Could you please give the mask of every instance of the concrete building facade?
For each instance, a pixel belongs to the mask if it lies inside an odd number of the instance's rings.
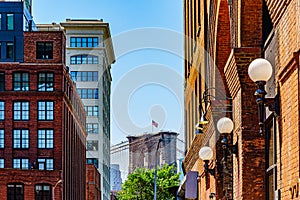
[[[139,136],[128,136],[129,146],[129,168],[128,172],[129,174],[133,173],[136,168],[143,168],[154,169],[156,165],[161,167],[165,164],[173,164],[176,166],[176,161],[177,145],[176,147],[178,133],[172,132],[161,132],[153,134],[146,134]]]
[[[238,1],[216,0],[212,1],[204,0],[185,1],[184,7],[185,15],[185,33],[187,37],[185,44],[185,129],[187,153],[183,163],[185,173],[196,172],[198,176],[192,176],[197,181],[192,181],[193,185],[184,185],[185,191],[181,190],[181,197],[191,199],[287,199],[299,199],[299,166],[300,162],[299,141],[299,41],[300,36],[299,27],[299,0],[275,1],[268,0]],[[265,58],[273,65],[273,74],[266,84],[266,107],[261,109],[266,111],[262,124],[263,129],[260,131],[257,103],[254,94],[258,86],[248,77],[248,68],[251,62],[257,58]],[[222,145],[222,134],[218,132],[216,126],[219,119],[225,116],[231,118],[234,124],[234,130],[227,136],[230,148],[236,145],[238,152],[225,154]],[[209,169],[215,169],[213,176],[204,168],[204,162],[199,158],[198,153],[202,146],[210,146],[213,150],[213,156],[208,165]],[[204,113],[209,122],[204,125],[198,123]],[[191,194],[186,190],[190,187],[196,187],[196,194]],[[277,104],[272,104],[278,99]],[[187,180],[185,184],[191,184]]]
[[[104,22],[101,20],[76,20],[68,19],[60,24],[63,28],[66,35],[66,64],[70,69],[71,76],[76,85],[77,90],[83,102],[87,114],[86,129],[88,135],[87,138],[87,163],[93,163],[98,169],[101,175],[101,182],[102,200],[110,200],[110,106],[111,80],[111,72],[110,74],[111,65],[115,60],[112,42],[110,34],[109,24]]]

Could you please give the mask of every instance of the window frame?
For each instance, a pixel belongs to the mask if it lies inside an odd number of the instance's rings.
[[[5,168],[5,159],[4,158],[0,158],[0,167],[1,169]]]
[[[5,147],[5,130],[4,129],[0,129],[0,149],[4,149]]]
[[[38,91],[54,91],[54,73],[52,72],[42,72],[38,73]],[[40,87],[40,85],[43,85],[44,83],[44,86]],[[40,80],[43,78],[44,78],[44,80]],[[52,75],[52,79],[51,81],[51,77]],[[44,77],[41,76],[44,75]]]
[[[55,106],[54,101],[38,101],[38,121],[54,121],[54,112]],[[45,104],[44,107],[46,109],[42,110],[41,111],[40,104],[40,103],[44,103]],[[48,111],[47,107],[48,109],[48,103],[52,103],[52,110],[49,109]],[[50,113],[52,112],[52,114],[50,115],[47,114]],[[42,112],[44,112],[43,116],[42,113]],[[41,117],[42,116],[44,117]]]
[[[8,183],[7,186],[7,200],[24,200],[24,184],[20,183]],[[18,187],[16,186],[22,186],[20,187],[21,189],[21,191],[19,195],[16,191],[16,190]],[[10,189],[8,188],[13,188],[13,191],[10,195]],[[9,187],[9,186],[13,186],[14,187]]]
[[[0,101],[0,121],[6,120],[5,119],[5,101]],[[3,106],[1,105],[3,102]]]
[[[50,184],[42,183],[38,183],[40,184],[36,184],[34,188],[35,194],[35,200],[42,200],[46,199],[51,200],[52,198],[52,186]],[[38,190],[40,192],[37,192],[37,188],[37,187],[41,187],[42,189],[43,190]],[[49,190],[46,190],[43,188],[48,187],[49,187]],[[48,194],[48,195],[44,193],[46,192],[44,191],[49,191]],[[39,194],[41,191],[41,195]]]
[[[53,149],[54,147],[54,130],[52,129],[38,129],[38,149]],[[44,137],[40,137],[40,132],[43,131],[44,131]],[[50,131],[52,132],[52,136],[49,137],[47,132]]]
[[[29,129],[14,129],[13,132],[13,149],[29,149],[30,147],[30,134]],[[17,132],[15,131],[19,131],[19,137],[16,137]]]
[[[273,112],[264,122],[265,126],[265,142],[266,146],[265,151],[265,156],[266,160],[265,165],[265,181],[266,179],[265,185],[266,195],[266,199],[273,199],[275,192],[277,189],[277,156],[276,158],[277,152],[277,137],[276,139],[277,131],[277,120]],[[270,156],[273,156],[272,157],[273,163],[270,163]],[[270,155],[270,150],[272,154],[273,155]],[[272,180],[269,179],[271,176]],[[271,138],[271,142],[270,144],[270,140]]]
[[[54,159],[52,158],[38,158],[37,160],[37,164],[38,170],[54,170]],[[52,164],[50,168],[49,169],[49,164]],[[40,166],[43,166],[41,169]],[[53,162],[50,162],[51,161]]]
[[[30,102],[28,101],[14,101],[13,104],[13,120],[16,121],[29,121],[30,119]],[[20,109],[18,110],[16,109],[17,103],[20,103]],[[24,109],[29,108],[26,110]],[[23,105],[26,104],[28,105]],[[19,112],[19,116],[18,114]],[[18,116],[20,117],[17,117]]]
[[[86,123],[86,130],[87,134],[99,134],[99,124],[97,123]]]
[[[14,72],[13,75],[13,90],[16,91],[29,91],[30,89],[30,74],[27,72]],[[19,74],[20,76],[20,80],[17,80],[17,79],[16,75]],[[19,86],[19,89],[17,89],[18,87],[16,86]],[[27,81],[26,79],[27,77]]]
[[[6,58],[9,59],[13,59],[14,57],[14,43],[12,42],[6,42]]]
[[[36,44],[36,59],[39,60],[53,60],[53,42],[51,41],[37,41]]]
[[[5,91],[5,72],[0,72],[0,91]],[[1,58],[1,41],[0,43],[0,60]]]
[[[86,113],[87,116],[92,117],[98,117],[99,115],[99,110],[98,106],[84,106]],[[92,110],[89,110],[90,109]]]
[[[27,170],[31,169],[29,167],[30,162],[29,164],[29,158],[20,158],[16,157],[18,158],[13,158],[13,169],[18,169]],[[19,168],[16,168],[15,165],[15,161],[18,160],[19,160],[20,165]],[[24,164],[23,163],[26,159],[27,161],[27,167],[24,168]]]
[[[15,16],[14,13],[6,13],[6,30],[9,31],[13,31],[14,29],[15,20]],[[9,21],[10,18],[9,15],[12,16],[12,21]],[[12,26],[8,26],[11,24],[9,22],[13,23],[10,25]]]
[[[99,38],[97,37],[70,37],[70,47],[75,48],[92,48],[99,47]]]

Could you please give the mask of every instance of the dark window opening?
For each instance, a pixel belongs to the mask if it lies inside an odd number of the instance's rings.
[[[22,184],[8,184],[7,187],[7,200],[24,200],[24,189]]]
[[[53,46],[52,42],[37,42],[36,49],[36,59],[53,59]]]

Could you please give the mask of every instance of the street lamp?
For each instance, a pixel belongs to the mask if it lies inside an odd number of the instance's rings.
[[[213,151],[209,146],[205,146],[201,148],[199,152],[199,156],[204,162],[204,168],[205,172],[207,172],[211,174],[213,177],[215,174],[215,168],[211,169],[209,169],[209,162],[213,157]]]
[[[229,147],[230,153],[238,154],[237,153],[237,144],[233,145],[234,146],[229,146],[228,143],[227,134],[230,134],[233,130],[234,126],[233,122],[230,118],[226,117],[222,117],[224,118],[219,119],[217,123],[217,129],[223,136],[222,140],[221,141],[222,147],[224,150],[225,151],[224,154],[225,160],[227,156],[227,151]]]
[[[61,184],[63,180],[58,180],[52,189],[52,200],[55,200],[55,193],[54,195],[55,189],[60,182]]]
[[[271,102],[266,102],[265,96],[267,93],[265,90],[265,85],[267,81],[271,78],[273,71],[272,65],[271,64],[268,60],[261,58],[257,58],[250,63],[248,70],[248,74],[252,81],[256,83],[258,87],[254,94],[257,98],[256,101],[258,105],[259,118],[260,134],[263,134],[263,130],[265,115],[265,103],[269,104]],[[274,105],[268,108],[272,111],[278,111],[278,98],[267,99],[272,100]]]

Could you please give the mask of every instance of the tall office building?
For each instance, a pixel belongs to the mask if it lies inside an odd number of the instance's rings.
[[[87,154],[87,163],[92,163],[96,165],[101,175],[102,199],[107,200],[110,198],[110,105],[111,79],[110,68],[115,59],[109,25],[101,20],[75,20],[67,19],[66,22],[62,22],[61,25],[64,29],[66,36],[66,63],[69,67],[72,78],[76,85],[79,95],[84,103],[87,115],[86,128],[88,134],[87,139]]]

